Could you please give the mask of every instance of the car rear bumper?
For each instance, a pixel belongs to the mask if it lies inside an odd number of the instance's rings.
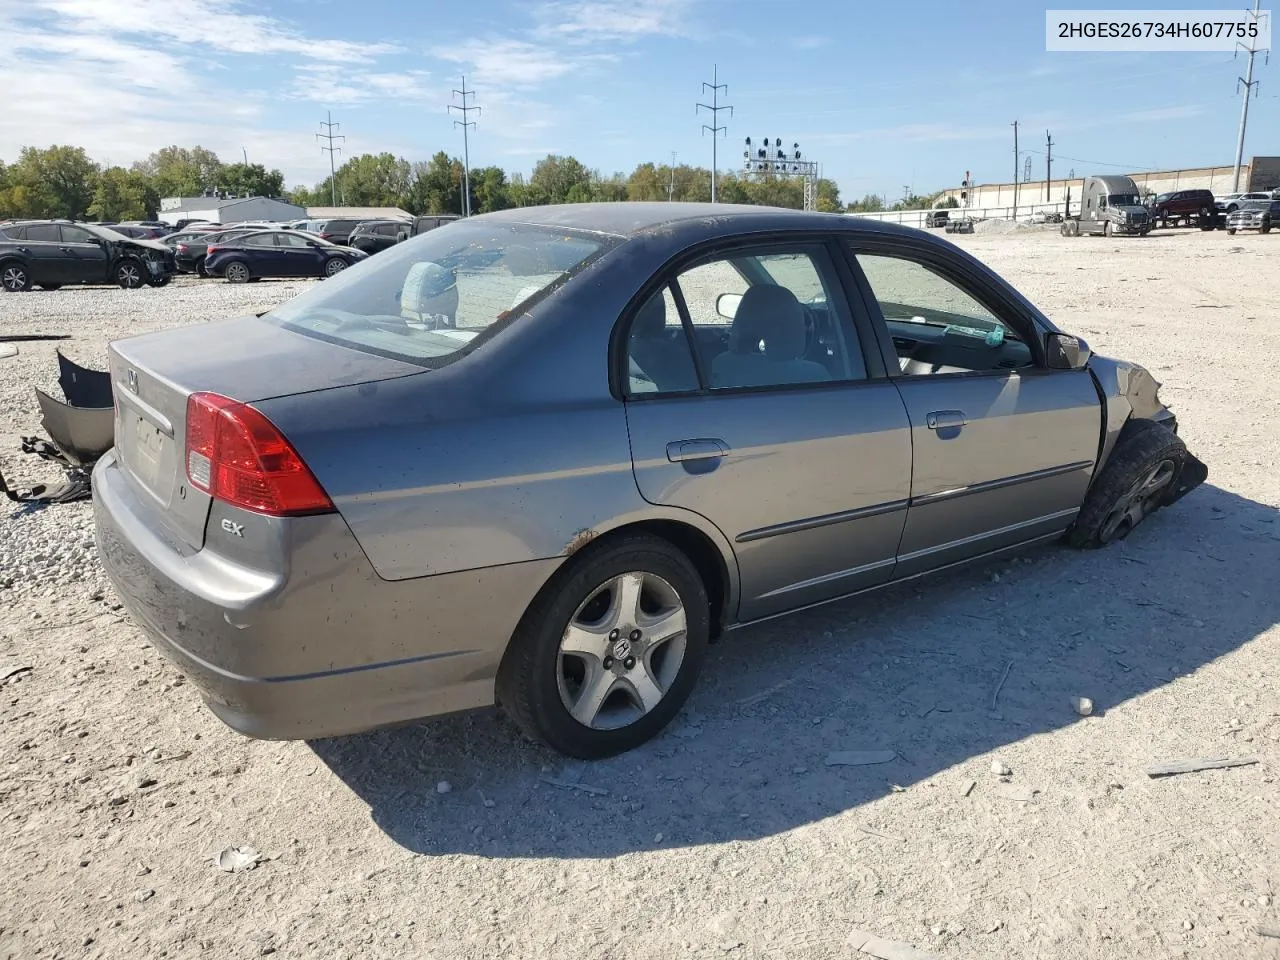
[[[167,535],[148,496],[137,489],[111,451],[98,462],[92,479],[96,534],[101,560],[128,612],[156,646],[193,682],[217,717],[242,734],[265,739],[309,739],[356,733],[389,724],[493,704],[494,677],[510,636],[529,601],[560,561],[548,560],[397,582],[379,579],[340,516],[330,515],[269,522],[288,524],[286,573],[280,574],[236,564],[208,547],[195,551]]]

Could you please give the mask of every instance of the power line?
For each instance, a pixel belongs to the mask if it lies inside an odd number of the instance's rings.
[[[1239,184],[1248,114],[1250,93],[1258,88],[1260,81],[1253,80],[1253,70],[1255,58],[1258,49],[1256,39],[1252,39],[1249,48],[1237,41],[1237,50],[1244,49],[1248,52],[1246,76],[1238,79],[1237,90],[1243,87],[1242,107],[1235,156],[1232,193],[1240,191]],[[1260,0],[1255,0],[1255,6],[1250,15],[1252,23],[1256,25],[1260,17]],[[1269,62],[1269,52],[1266,61]]]
[[[454,125],[462,127],[464,135],[464,159],[462,212],[464,217],[470,216],[469,158],[469,148],[468,129],[476,126],[475,122],[469,120],[469,114],[473,111],[479,115],[482,109],[477,105],[470,105],[467,98],[476,96],[474,90],[467,91],[465,81],[465,75],[463,75],[461,89],[453,89],[453,95],[462,97],[462,105],[450,104],[447,110],[452,111],[457,110],[462,114],[463,120],[454,120]]]
[[[721,111],[728,110],[731,118],[733,114],[733,107],[729,105],[720,105],[717,100],[721,91],[727,92],[727,84],[719,84],[718,79],[718,66],[713,64],[713,80],[710,84],[703,82],[702,87],[703,95],[709,88],[712,93],[712,104],[708,105],[700,102],[696,103],[696,109],[707,109],[712,115],[712,125],[702,124],[702,132],[711,132],[713,137],[713,161],[711,181],[711,202],[715,203],[717,199],[717,136],[722,133],[727,136],[727,126],[719,125],[718,115]]]
[[[331,201],[333,206],[337,207],[336,172],[334,162],[334,154],[342,149],[333,145],[335,141],[345,141],[345,135],[335,135],[333,131],[340,128],[340,123],[331,121],[331,111],[327,111],[327,120],[319,124],[326,128],[326,133],[316,133],[316,139],[327,141],[328,146],[321,146],[322,151],[329,153],[331,168]]]

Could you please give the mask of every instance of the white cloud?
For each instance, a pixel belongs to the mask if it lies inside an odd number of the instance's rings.
[[[566,74],[574,68],[574,63],[551,48],[513,39],[492,38],[484,40],[472,40],[433,51],[441,59],[464,65],[477,82],[498,86],[530,87],[538,85]]]
[[[281,21],[249,11],[251,5],[237,0],[32,0],[25,9],[29,12],[42,11],[56,15],[62,27],[93,37],[127,35],[172,41],[177,43],[237,54],[291,54],[314,60],[348,62],[395,51],[395,45],[380,43],[374,44],[306,37]]]
[[[682,36],[686,29],[687,0],[566,0],[543,4],[535,13],[540,23],[536,32],[540,36],[586,43],[608,40],[629,41],[648,36]]]

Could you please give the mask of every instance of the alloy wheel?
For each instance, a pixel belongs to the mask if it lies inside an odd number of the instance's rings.
[[[346,262],[336,257],[329,260],[325,266],[323,274],[327,277],[331,277],[344,270],[347,266]]]
[[[1177,468],[1172,460],[1164,459],[1145,472],[1117,502],[1108,515],[1098,535],[1099,543],[1106,544],[1128,535],[1158,504],[1160,497],[1166,493],[1177,472]]]
[[[238,262],[232,262],[225,268],[225,276],[228,281],[234,283],[240,283],[247,282],[249,278],[249,270],[245,264]]]
[[[117,281],[122,288],[129,289],[135,289],[141,286],[143,282],[141,271],[135,264],[126,262],[121,264],[117,269],[116,275]]]
[[[10,292],[20,292],[26,289],[28,285],[28,278],[25,270],[17,266],[10,266],[5,268],[0,278],[5,289]]]
[[[653,573],[635,571],[618,575],[595,589],[571,617],[559,645],[557,685],[564,708],[583,726],[599,730],[617,729],[635,722],[657,707],[676,680],[686,652],[687,626],[685,607],[673,585]]]

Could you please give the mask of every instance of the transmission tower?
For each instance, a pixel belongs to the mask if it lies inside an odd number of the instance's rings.
[[[331,111],[327,111],[327,121],[321,122],[321,126],[326,128],[325,132],[316,134],[317,140],[325,140],[328,144],[320,148],[329,154],[331,169],[331,201],[333,206],[337,207],[336,174],[334,159],[334,154],[341,151],[341,147],[334,146],[335,141],[345,141],[345,135],[334,135],[334,130],[340,128],[340,124],[331,120]]]
[[[474,90],[467,91],[465,81],[465,75],[463,75],[461,89],[453,89],[453,95],[461,97],[461,105],[449,104],[449,111],[458,110],[462,115],[463,120],[455,120],[453,125],[462,127],[464,136],[464,159],[462,212],[464,217],[470,216],[469,157],[469,146],[468,129],[476,126],[475,122],[469,120],[469,115],[473,111],[480,115],[481,107],[469,103],[467,98],[476,96]]]
[[[704,95],[709,88],[712,93],[712,103],[708,105],[700,102],[696,104],[696,108],[708,110],[711,114],[712,121],[710,125],[702,124],[702,133],[711,132],[713,137],[713,160],[711,184],[711,200],[714,204],[717,200],[717,137],[722,134],[727,135],[727,126],[719,125],[718,115],[721,111],[729,110],[729,117],[733,117],[733,107],[729,105],[719,105],[718,98],[721,92],[727,93],[727,84],[719,84],[718,79],[718,67],[713,64],[713,81],[709,84],[704,82],[702,86]]]
[[[1251,92],[1255,95],[1260,81],[1253,80],[1253,70],[1256,53],[1260,51],[1255,38],[1247,48],[1237,41],[1237,54],[1241,48],[1248,53],[1246,76],[1238,79],[1237,89],[1243,88],[1243,98],[1235,158],[1232,193],[1240,191],[1240,174],[1248,115],[1249,100]],[[1255,7],[1250,14],[1252,23],[1257,24],[1260,18],[1260,0],[1255,0]],[[1269,51],[1265,61],[1269,63]]]

